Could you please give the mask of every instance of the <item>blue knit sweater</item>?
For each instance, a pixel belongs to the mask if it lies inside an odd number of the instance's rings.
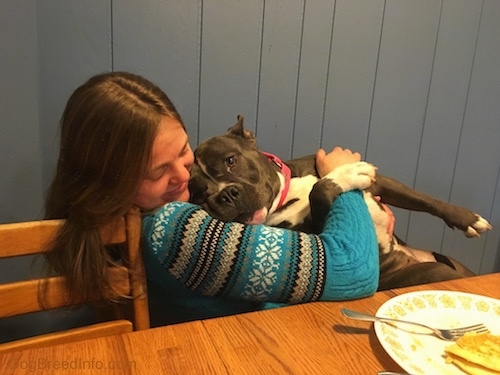
[[[378,260],[378,248],[373,225],[360,191],[344,192],[332,205],[323,231],[319,236],[261,225],[245,225],[237,223],[227,223],[213,218],[199,206],[178,202],[169,203],[143,219],[143,243],[146,268],[148,275],[153,319],[165,324],[224,315],[264,308],[263,302],[294,303],[321,300],[339,300],[361,298],[372,294],[377,290],[379,273]]]

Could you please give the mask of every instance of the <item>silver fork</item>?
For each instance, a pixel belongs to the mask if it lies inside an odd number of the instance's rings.
[[[342,308],[341,311],[344,316],[352,319],[375,322],[376,321],[384,322],[403,329],[400,325],[405,325],[420,329],[418,330],[407,330],[412,333],[425,334],[432,334],[444,340],[451,341],[455,341],[466,333],[469,332],[474,332],[481,333],[489,331],[487,327],[482,323],[469,326],[450,329],[439,329],[430,327],[419,323],[396,319],[393,319],[371,315]]]

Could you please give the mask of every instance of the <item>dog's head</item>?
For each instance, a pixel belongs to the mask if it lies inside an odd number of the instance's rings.
[[[256,224],[264,222],[270,208],[280,189],[280,181],[275,167],[257,148],[254,134],[243,127],[243,116],[238,116],[238,122],[229,129],[226,134],[210,138],[202,142],[195,150],[195,162],[191,171],[191,177],[189,185],[191,196],[190,202],[200,205],[213,216],[222,220]]]

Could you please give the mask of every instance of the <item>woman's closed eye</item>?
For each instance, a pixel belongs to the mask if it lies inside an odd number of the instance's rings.
[[[188,139],[183,145],[183,146],[176,151],[170,152],[169,150],[160,152],[160,156],[155,164],[151,166],[149,171],[147,172],[146,179],[153,181],[157,181],[161,179],[166,175],[170,173],[174,174],[183,168],[189,169],[191,163],[192,151]]]
[[[148,172],[147,179],[154,181],[161,179],[168,170],[168,165],[164,165],[155,169],[155,170],[149,173]]]

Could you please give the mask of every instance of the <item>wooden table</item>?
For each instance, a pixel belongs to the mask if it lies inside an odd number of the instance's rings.
[[[317,302],[264,311],[162,327],[103,338],[10,353],[0,356],[0,374],[83,374],[87,373],[104,374],[306,374],[373,374],[382,369],[397,371],[402,370],[386,353],[378,342],[371,323],[348,320],[339,313],[341,307],[373,313],[387,300],[397,295],[418,290],[440,289],[462,291],[500,298],[500,273],[496,273],[464,279],[380,292],[369,298],[343,302]]]

